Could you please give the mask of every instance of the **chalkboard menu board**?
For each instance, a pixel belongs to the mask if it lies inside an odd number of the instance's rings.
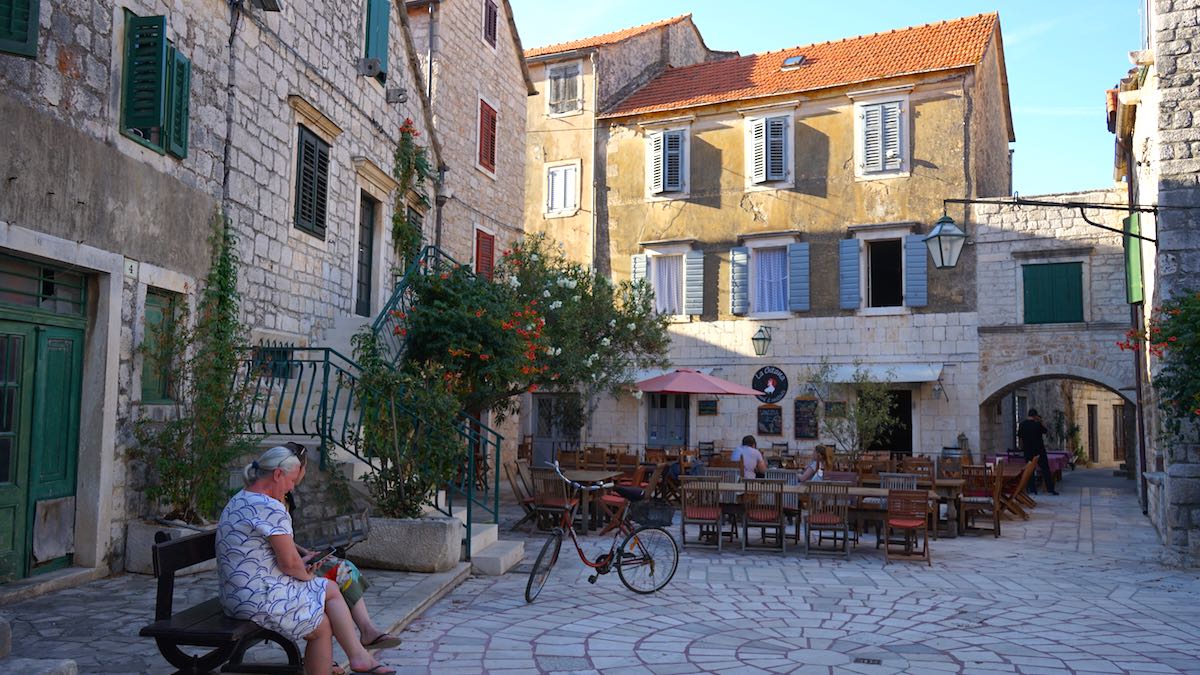
[[[814,399],[797,398],[794,402],[794,435],[796,439],[818,439],[818,401]]]
[[[714,399],[715,400],[699,400],[697,412],[699,416],[709,416],[718,414],[718,401]]]
[[[757,432],[761,435],[782,435],[782,408],[774,405],[764,405],[757,408]]]

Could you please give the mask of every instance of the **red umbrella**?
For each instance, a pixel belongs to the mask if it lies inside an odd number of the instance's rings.
[[[678,369],[674,371],[638,382],[637,386],[641,391],[650,393],[735,395],[756,396],[762,395],[764,392],[690,369]]]

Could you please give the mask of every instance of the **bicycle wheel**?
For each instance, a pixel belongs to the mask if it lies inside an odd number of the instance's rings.
[[[533,602],[545,584],[552,568],[557,561],[561,547],[563,535],[561,529],[556,529],[545,542],[530,572],[525,592],[525,598],[528,604]]]
[[[638,528],[622,542],[617,563],[617,571],[622,582],[629,590],[642,594],[654,593],[667,585],[676,571],[679,558],[678,546],[673,538],[666,530],[656,527]]]

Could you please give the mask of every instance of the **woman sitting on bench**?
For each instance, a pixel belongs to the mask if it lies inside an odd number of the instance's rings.
[[[237,619],[249,620],[298,642],[302,638],[307,641],[304,661],[307,674],[330,674],[332,665],[332,637],[336,637],[349,658],[352,672],[384,674],[396,672],[377,662],[358,639],[351,613],[335,582],[315,575],[297,551],[290,517],[283,503],[284,496],[304,477],[304,454],[281,446],[272,448],[242,470],[246,487],[231,498],[221,515],[217,531],[216,550],[221,604],[226,614]]]

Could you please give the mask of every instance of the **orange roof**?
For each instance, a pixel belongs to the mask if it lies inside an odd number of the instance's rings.
[[[692,14],[685,14],[676,17],[645,24],[596,36],[530,49],[525,52],[526,59],[552,54],[611,44],[645,33],[654,29],[667,26],[690,18]]]
[[[823,43],[669,69],[600,117],[612,117],[685,108],[703,105],[808,91],[893,77],[976,65],[982,59],[991,36],[998,28],[999,14],[989,13],[974,16]],[[795,69],[781,70],[784,59],[797,55],[804,55],[804,64]]]

